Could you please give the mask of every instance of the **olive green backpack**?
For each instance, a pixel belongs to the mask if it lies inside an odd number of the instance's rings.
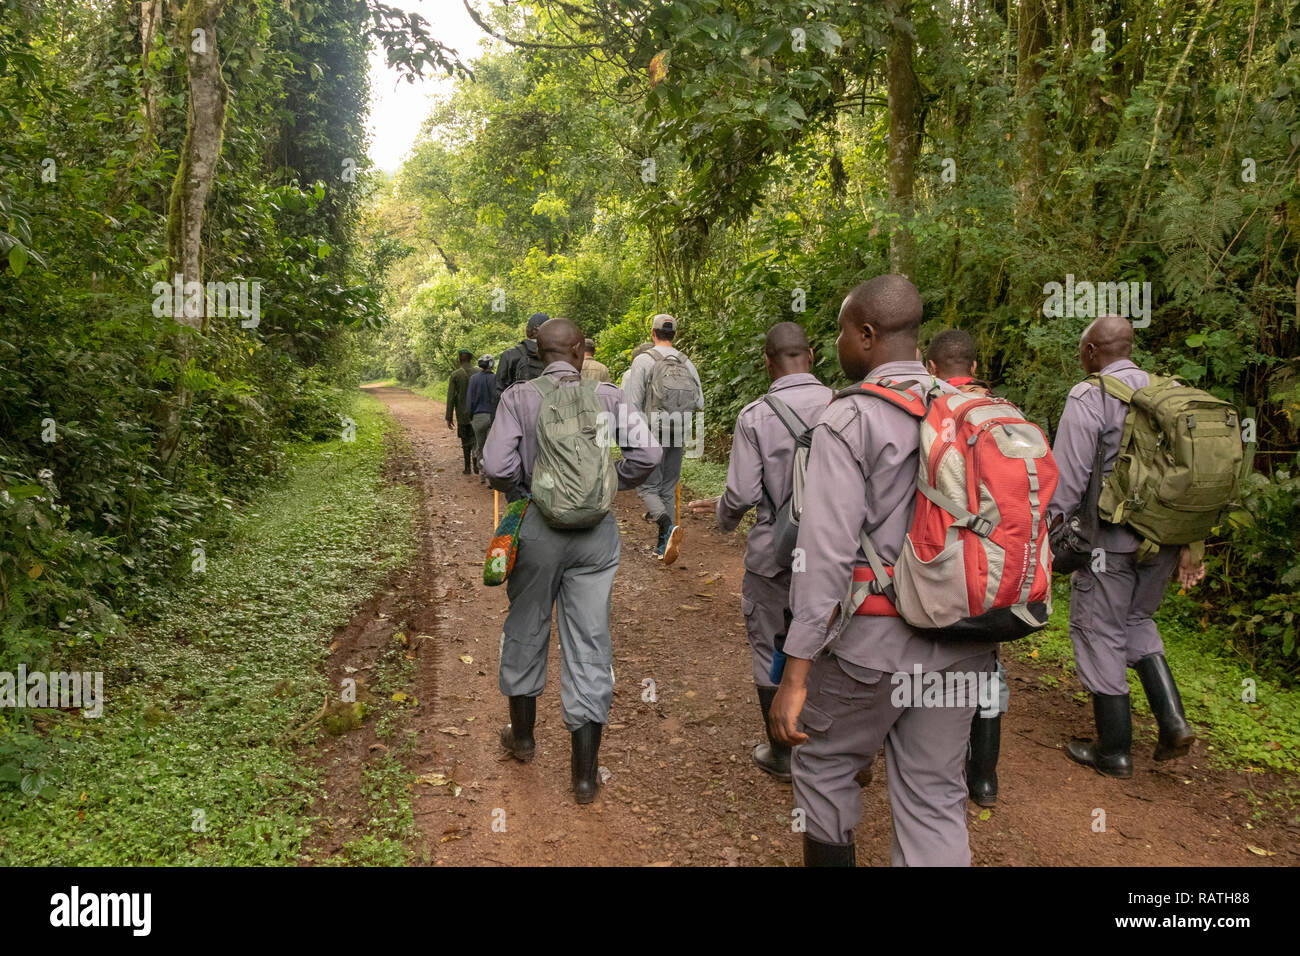
[[[599,523],[611,509],[617,489],[618,479],[610,453],[607,423],[603,421],[606,411],[597,394],[597,382],[573,374],[563,378],[564,382],[577,381],[576,387],[560,388],[552,378],[544,375],[529,382],[543,397],[536,424],[537,454],[531,479],[531,498],[548,525],[558,529],[590,528]]]
[[[1093,375],[1087,380],[1129,405],[1115,466],[1102,484],[1099,502],[1099,515],[1108,522],[1125,525],[1144,539],[1142,550],[1148,552],[1158,546],[1194,544],[1208,537],[1223,513],[1237,498],[1244,450],[1237,411],[1230,403],[1171,378],[1150,375],[1149,385],[1135,390],[1114,377]]]

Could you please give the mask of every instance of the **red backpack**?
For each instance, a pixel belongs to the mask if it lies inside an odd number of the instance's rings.
[[[838,393],[836,399],[863,393],[885,400],[918,419],[921,430],[914,516],[896,566],[886,567],[864,530],[859,538],[869,566],[856,568],[847,613],[898,616],[935,639],[997,642],[1017,639],[1045,626],[1051,613],[1051,560],[1046,512],[1058,480],[1058,469],[1044,433],[1007,400],[968,392],[947,393],[932,384],[919,395],[914,381],[868,380]]]

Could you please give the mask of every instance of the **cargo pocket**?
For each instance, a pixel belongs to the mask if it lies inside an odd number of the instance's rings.
[[[857,707],[865,706],[875,695],[878,686],[883,675],[881,671],[850,664],[836,657],[831,658],[830,665],[820,679],[817,689],[818,696],[824,696]]]
[[[811,737],[823,735],[828,732],[833,722],[832,716],[816,706],[805,701],[804,705],[796,725],[800,731],[807,734]]]
[[[1093,625],[1095,614],[1093,608],[1096,598],[1097,581],[1091,570],[1086,567],[1071,573],[1071,586],[1068,629],[1087,635],[1094,634],[1096,629]]]
[[[760,632],[760,624],[757,603],[742,595],[741,602],[741,609],[747,638],[752,646],[762,642],[763,636]]]

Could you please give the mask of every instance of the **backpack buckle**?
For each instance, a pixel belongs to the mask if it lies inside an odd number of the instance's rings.
[[[988,537],[994,526],[992,521],[982,516],[975,515],[968,525],[971,531],[982,537]]]

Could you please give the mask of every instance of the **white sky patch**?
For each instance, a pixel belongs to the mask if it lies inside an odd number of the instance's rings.
[[[442,73],[409,84],[396,70],[387,66],[385,52],[376,44],[370,55],[371,108],[368,126],[370,135],[369,158],[379,169],[394,173],[410,150],[429,111],[429,95],[450,90],[453,80]],[[432,35],[445,45],[457,50],[463,62],[470,62],[479,53],[479,41],[487,36],[469,17],[461,0],[385,0],[389,5],[420,14],[430,25]],[[485,12],[481,2],[475,8]]]

